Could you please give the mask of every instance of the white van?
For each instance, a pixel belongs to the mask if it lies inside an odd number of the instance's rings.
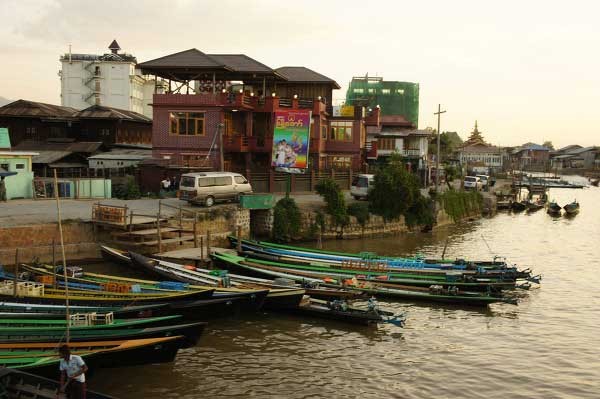
[[[247,179],[242,174],[227,172],[201,172],[197,173],[188,173],[181,176],[179,187],[179,199],[188,201],[191,204],[203,204],[210,208],[216,201],[227,201],[229,200],[238,201],[240,195],[252,193],[252,188]]]
[[[369,189],[373,187],[374,181],[374,174],[360,174],[355,176],[352,183],[350,192],[351,192],[352,197],[358,200],[361,199],[367,199]]]
[[[475,176],[466,176],[464,179],[463,185],[465,190],[472,189],[476,191],[480,191],[482,188],[482,183],[479,177]]]

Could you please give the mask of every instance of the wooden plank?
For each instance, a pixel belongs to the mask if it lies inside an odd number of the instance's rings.
[[[151,229],[135,230],[128,233],[119,233],[119,235],[135,235],[133,236],[156,235],[157,233],[157,228],[153,228]],[[175,228],[165,227],[161,227],[160,229],[161,233],[172,232],[176,232],[181,230],[177,228]]]
[[[159,242],[162,244],[175,243],[177,243],[185,241],[193,241],[194,237],[193,235],[188,235],[186,236],[178,237],[167,239],[163,239]],[[139,243],[139,245],[150,246],[154,246],[159,244],[159,243],[158,239],[154,241],[150,241]]]

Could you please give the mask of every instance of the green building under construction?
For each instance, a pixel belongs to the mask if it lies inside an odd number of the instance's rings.
[[[346,94],[346,105],[353,105],[374,108],[378,105],[380,106],[382,115],[401,115],[407,120],[414,124],[414,128],[418,127],[419,105],[419,84],[417,83],[394,81],[385,81],[380,77],[369,77],[368,75],[363,77],[353,77]]]

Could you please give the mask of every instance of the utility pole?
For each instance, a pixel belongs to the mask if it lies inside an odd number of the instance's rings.
[[[224,125],[223,123],[219,123],[218,128],[218,132],[220,144],[220,167],[221,171],[224,171],[224,146],[223,129]]]
[[[440,134],[441,136],[440,127],[440,116],[441,114],[447,112],[441,110],[441,106],[442,105],[438,104],[438,111],[433,114],[438,116],[437,117],[437,148],[436,165],[435,188],[436,193],[439,192],[439,187],[440,167]]]

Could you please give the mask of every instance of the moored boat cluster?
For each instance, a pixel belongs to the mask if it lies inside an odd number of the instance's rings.
[[[69,341],[72,353],[81,356],[89,369],[173,361],[179,349],[195,346],[210,320],[217,317],[268,310],[361,325],[388,323],[400,327],[404,327],[405,315],[381,309],[375,299],[440,303],[464,306],[487,306],[494,303],[518,303],[511,293],[515,288],[526,288],[540,280],[528,270],[520,270],[497,258],[487,261],[384,257],[371,253],[347,254],[247,240],[238,241],[230,236],[231,244],[242,251],[217,250],[212,253],[212,269],[184,265],[106,247],[102,248],[104,257],[146,274],[150,280],[85,272],[79,267],[56,268],[45,265],[19,265],[19,275],[3,272],[0,293],[3,302],[0,308],[0,365],[11,369],[0,378],[15,389],[21,389],[28,384],[44,386],[48,398],[54,398],[60,387],[42,377],[57,378],[59,359],[56,348]],[[353,299],[363,299],[362,308],[351,304]],[[88,397],[108,397],[92,392]]]

